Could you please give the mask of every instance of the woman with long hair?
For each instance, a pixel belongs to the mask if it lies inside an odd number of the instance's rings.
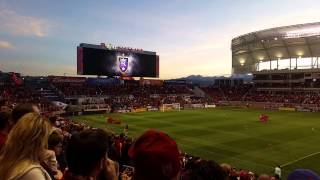
[[[39,114],[35,113],[28,113],[21,118],[9,133],[8,138],[2,152],[0,156],[0,179],[3,180],[26,180],[30,179],[35,180],[49,180],[51,179],[46,171],[41,167],[39,159],[42,152],[47,149],[48,143],[48,138],[51,128],[51,126],[47,120],[43,118]]]

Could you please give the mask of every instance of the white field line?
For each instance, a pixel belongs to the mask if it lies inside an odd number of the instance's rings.
[[[311,154],[310,154],[297,159],[286,163],[281,165],[280,167],[284,167],[295,163],[299,161],[303,160],[316,155],[320,154],[320,152],[316,152]]]

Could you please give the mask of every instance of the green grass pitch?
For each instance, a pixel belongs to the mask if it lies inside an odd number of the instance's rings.
[[[186,152],[203,158],[215,160],[219,163],[226,162],[239,168],[252,170],[257,173],[273,173],[275,165],[285,165],[282,169],[285,176],[294,169],[299,168],[309,168],[320,174],[320,154],[316,154],[320,151],[320,113],[290,112],[269,111],[231,108],[218,108],[207,110],[188,110],[165,112],[153,112],[118,114],[89,115],[73,117],[74,120],[85,122],[91,126],[110,130],[119,133],[123,131],[124,125],[110,125],[106,123],[106,117],[110,116],[121,120],[129,125],[129,136],[136,137],[148,128],[153,128],[165,131],[176,140],[182,150]],[[259,122],[259,115],[262,113],[269,115],[269,122],[265,123]]]

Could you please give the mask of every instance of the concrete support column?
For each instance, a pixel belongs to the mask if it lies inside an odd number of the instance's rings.
[[[292,67],[292,64],[291,66],[292,62],[291,57],[290,56],[290,71]]]

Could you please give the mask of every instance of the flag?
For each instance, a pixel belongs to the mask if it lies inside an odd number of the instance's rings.
[[[16,73],[13,73],[12,75],[12,79],[17,86],[19,86],[23,84],[23,80],[16,75]]]

